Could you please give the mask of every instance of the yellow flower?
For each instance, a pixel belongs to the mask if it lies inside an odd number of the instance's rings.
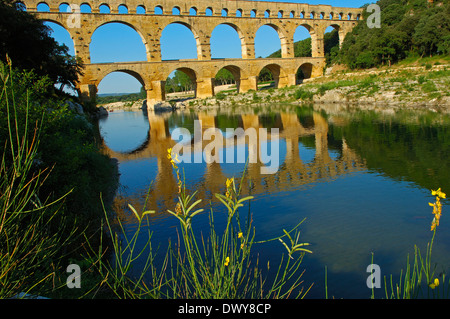
[[[231,179],[227,179],[226,184],[226,186],[227,190],[225,195],[227,198],[231,198],[231,194],[230,192],[232,184],[234,180],[234,178],[229,178]]]
[[[446,197],[446,194],[441,191],[441,188],[439,188],[439,189],[435,191],[433,190],[432,189],[432,194],[433,196],[437,196],[443,199],[447,198]]]
[[[182,161],[178,158],[178,154],[175,154],[175,156],[172,156],[172,148],[168,148],[167,151],[168,152],[167,157],[172,165],[174,169],[178,170],[178,166],[176,164],[181,162]]]
[[[434,231],[439,224],[442,212],[442,205],[440,201],[441,198],[446,198],[446,194],[441,191],[440,187],[437,191],[432,190],[431,193],[432,195],[436,196],[436,200],[435,203],[429,203],[430,206],[433,207],[433,212],[431,213],[435,216],[432,222],[431,229],[431,231]]]
[[[238,233],[238,238],[242,238],[243,237],[243,233],[241,232]]]
[[[178,202],[175,209],[176,213],[180,215],[182,214],[181,204]]]
[[[228,257],[226,257],[224,265],[227,266],[229,265],[230,258]]]
[[[435,230],[438,225],[438,223],[437,223],[435,218],[434,218],[431,225],[431,231]]]
[[[439,280],[440,279],[436,278],[433,283],[432,283],[428,286],[432,289],[434,289],[439,286]]]

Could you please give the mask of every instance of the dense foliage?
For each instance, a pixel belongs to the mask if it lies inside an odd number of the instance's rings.
[[[34,70],[35,74],[39,76],[47,76],[51,82],[59,85],[57,90],[61,91],[65,85],[74,88],[82,69],[81,61],[74,57],[69,55],[67,46],[59,44],[51,35],[51,30],[39,20],[26,12],[17,9],[11,0],[0,0],[0,61],[6,62],[6,54],[11,58],[16,68],[27,70]],[[49,86],[48,89],[54,91],[54,86]]]
[[[390,65],[412,55],[422,56],[445,55],[450,54],[450,3],[446,1],[435,1],[432,5],[425,0],[380,0],[376,3],[381,7],[381,28],[370,28],[365,21],[372,13],[364,12],[364,19],[346,36],[339,55],[340,61],[351,68],[368,68],[383,65]]]

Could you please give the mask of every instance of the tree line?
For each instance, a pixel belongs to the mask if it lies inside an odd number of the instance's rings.
[[[450,51],[450,4],[448,0],[436,1],[430,3],[426,0],[380,0],[376,2],[381,7],[381,28],[369,28],[368,24],[361,21],[345,38],[338,56],[339,62],[353,69],[358,68],[368,68],[396,63],[410,56],[421,56],[448,55]],[[367,19],[372,13],[365,11],[363,18]]]

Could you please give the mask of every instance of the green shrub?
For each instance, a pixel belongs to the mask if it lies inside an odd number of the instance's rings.
[[[434,82],[428,81],[430,82],[427,82],[422,85],[422,89],[425,93],[429,93],[437,91],[437,88]]]
[[[312,100],[315,94],[302,88],[300,88],[296,90],[294,95],[295,99],[308,100]]]
[[[223,100],[227,97],[226,96],[223,92],[219,92],[216,94],[215,95],[216,100]]]
[[[422,84],[426,82],[426,80],[425,76],[419,76],[417,80],[419,84]]]

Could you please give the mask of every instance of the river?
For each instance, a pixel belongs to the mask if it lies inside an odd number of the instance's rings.
[[[396,282],[401,270],[405,268],[407,255],[414,253],[414,244],[424,251],[431,238],[432,209],[427,203],[435,201],[429,190],[441,187],[444,192],[450,193],[450,116],[431,112],[396,111],[386,107],[378,110],[364,110],[335,105],[295,106],[254,106],[241,109],[206,111],[182,111],[162,113],[116,110],[99,121],[105,152],[119,160],[120,186],[115,202],[115,211],[130,233],[136,228],[136,220],[127,205],[142,209],[148,195],[147,209],[157,210],[150,221],[154,241],[165,245],[169,238],[176,239],[178,222],[166,209],[173,209],[177,188],[174,172],[167,158],[167,149],[178,143],[171,138],[177,128],[185,128],[193,135],[197,121],[201,119],[203,128],[214,127],[225,133],[228,128],[278,129],[278,144],[273,144],[276,136],[267,145],[275,145],[279,162],[274,174],[261,174],[261,163],[250,164],[245,171],[247,184],[252,183],[246,188],[255,198],[242,209],[251,211],[257,240],[271,239],[281,235],[302,221],[300,241],[310,243],[311,254],[307,254],[303,260],[305,286],[315,283],[306,298],[325,298],[325,278],[327,278],[328,298],[370,298],[371,292],[366,283],[368,277],[367,266],[373,262],[381,267],[381,277],[393,275]],[[226,179],[232,177],[240,179],[246,166],[235,158],[226,163],[180,163],[180,168],[184,170],[187,188],[203,200],[205,211],[192,222],[196,230],[205,232],[209,225],[208,212],[211,205],[219,225],[225,215],[223,207],[215,200],[214,193],[224,193]],[[443,215],[436,236],[432,260],[437,263],[437,275],[450,266],[450,220],[447,215],[450,211],[449,203],[447,198],[443,203]],[[255,246],[255,253],[259,253],[260,265],[264,265],[269,260],[275,264],[281,254],[286,253],[279,240]],[[235,145],[234,150],[249,152],[248,143]],[[384,297],[384,289],[375,289],[376,297]]]

